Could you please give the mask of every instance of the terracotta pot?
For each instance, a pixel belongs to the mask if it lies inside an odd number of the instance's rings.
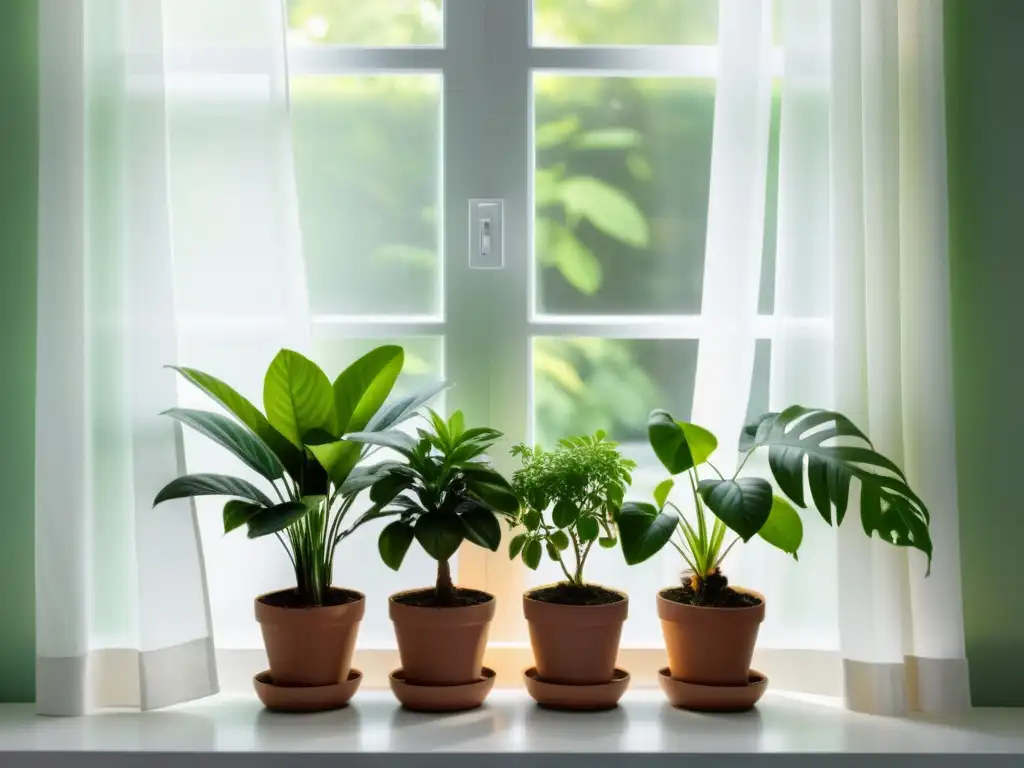
[[[538,677],[545,682],[570,685],[594,685],[607,683],[613,679],[622,626],[628,614],[628,596],[610,589],[623,598],[619,602],[596,605],[566,605],[532,599],[529,592],[523,596],[523,607],[528,626]]]
[[[490,624],[495,612],[495,600],[492,594],[488,601],[476,605],[438,608],[406,605],[396,601],[408,592],[393,594],[389,599],[389,615],[394,624],[402,669],[402,678],[412,685],[465,685],[478,682],[482,677],[484,653]]]
[[[365,611],[365,596],[351,590],[343,590],[359,597],[355,600],[346,604],[307,608],[285,607],[268,604],[265,600],[282,592],[271,593],[255,599],[255,617],[260,624],[270,667],[269,673],[275,685],[286,686],[331,686],[348,680],[359,626]]]
[[[764,597],[754,591],[732,587],[736,591],[758,597],[761,602],[754,606],[734,608],[698,607],[679,603],[666,599],[662,593],[658,593],[657,604],[667,651],[671,678],[700,685],[748,686],[751,662],[759,628],[765,614]]]

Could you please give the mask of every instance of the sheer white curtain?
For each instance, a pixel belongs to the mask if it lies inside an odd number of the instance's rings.
[[[832,0],[783,0],[785,71],[782,102],[776,319],[773,343],[771,408],[778,409],[793,402],[836,407],[865,429],[880,450],[905,467],[910,482],[930,507],[934,557],[930,577],[925,579],[926,559],[921,553],[866,539],[855,504],[834,541],[838,569],[837,606],[846,703],[855,710],[894,715],[906,710],[953,711],[969,706],[960,587],[949,312],[941,0]],[[831,334],[815,321],[832,315]],[[806,527],[823,525],[821,520],[805,520]]]
[[[41,0],[41,125],[36,534],[37,590],[37,707],[42,714],[80,714],[100,705],[159,707],[215,693],[218,688],[206,570],[195,507],[182,500],[151,509],[156,491],[184,469],[184,442],[173,421],[158,414],[179,402],[179,382],[162,366],[183,362],[202,367],[195,349],[214,337],[221,356],[237,348],[230,329],[246,327],[254,341],[245,355],[265,364],[280,346],[304,347],[309,332],[290,162],[282,5],[278,0],[251,0],[211,3],[199,0]]]

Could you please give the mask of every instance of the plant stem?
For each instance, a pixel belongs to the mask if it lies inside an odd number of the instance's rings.
[[[450,606],[454,604],[455,592],[455,588],[452,581],[449,563],[447,560],[439,560],[438,564],[435,591],[438,605],[443,606]]]
[[[755,446],[750,449],[747,452],[734,474],[732,479],[734,480],[738,477],[740,473],[751,456],[758,446]]]

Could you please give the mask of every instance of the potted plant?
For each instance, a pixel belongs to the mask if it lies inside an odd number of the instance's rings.
[[[401,454],[403,460],[381,464],[369,495],[374,505],[358,522],[395,517],[379,534],[379,552],[384,563],[398,571],[414,539],[438,565],[435,586],[396,593],[389,598],[389,614],[394,624],[402,667],[391,674],[391,684],[397,698],[410,710],[453,711],[479,707],[494,683],[494,671],[483,669],[483,658],[489,626],[495,611],[495,596],[479,590],[458,587],[453,583],[449,561],[464,541],[496,551],[502,539],[498,516],[513,515],[519,503],[508,482],[490,466],[484,454],[503,434],[487,427],[466,428],[463,413],[457,410],[447,421],[429,408],[429,426],[417,430],[417,438],[397,431],[348,435],[348,439],[390,448]]]
[[[767,679],[749,668],[760,624],[765,616],[765,597],[751,590],[730,586],[720,565],[736,541],[748,541],[756,535],[795,558],[804,534],[801,519],[793,505],[806,509],[804,486],[809,486],[812,503],[827,523],[840,525],[847,510],[851,483],[855,478],[860,484],[860,515],[865,532],[897,546],[912,546],[931,556],[928,510],[897,465],[876,451],[867,436],[846,417],[834,411],[793,406],[779,413],[767,413],[745,427],[739,444],[743,456],[734,475],[725,478],[710,460],[719,443],[713,434],[697,425],[675,421],[667,411],[657,410],[650,415],[648,426],[650,445],[671,476],[655,489],[655,504],[628,502],[622,508],[617,522],[624,557],[629,564],[641,563],[670,543],[689,567],[681,585],[661,590],[657,603],[670,664],[661,674],[661,684],[675,705],[696,709],[745,709],[756,703],[767,686]],[[769,467],[780,493],[764,478],[740,475],[752,454],[766,448]],[[685,474],[693,505],[694,523],[668,498],[678,475]],[[736,535],[726,544],[728,531]]]
[[[344,705],[358,686],[361,676],[350,668],[358,627],[365,611],[364,595],[332,586],[335,549],[348,532],[342,529],[358,494],[377,479],[377,468],[359,466],[369,453],[368,445],[343,439],[346,431],[389,430],[402,423],[443,388],[443,384],[401,399],[386,401],[404,364],[403,348],[384,345],[359,358],[332,382],[317,365],[295,351],[281,350],[269,366],[264,380],[264,413],[227,384],[210,375],[191,368],[173,368],[232,415],[174,407],[165,414],[220,444],[266,481],[269,493],[243,478],[217,474],[189,474],[171,481],[155,496],[154,507],[167,500],[208,495],[229,497],[223,509],[224,533],[245,527],[249,538],[275,535],[294,567],[296,586],[256,597],[255,616],[261,627],[270,667],[253,681],[263,702],[274,708],[316,710]]]
[[[628,674],[615,667],[622,625],[628,614],[628,598],[624,593],[586,581],[583,569],[595,544],[608,548],[616,546],[614,523],[636,464],[620,455],[617,445],[600,432],[594,435],[561,439],[558,449],[551,451],[519,445],[512,451],[523,463],[513,476],[513,487],[523,503],[516,524],[525,529],[510,541],[509,557],[520,557],[527,567],[536,570],[544,552],[563,570],[564,581],[525,592],[523,604],[536,666],[526,672],[526,687],[539,703],[556,708],[597,709],[615,705],[628,684]]]

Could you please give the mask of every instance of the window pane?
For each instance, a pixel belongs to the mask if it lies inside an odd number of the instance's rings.
[[[304,251],[306,257],[311,308],[318,314],[437,314],[441,311],[439,245],[440,75],[300,76],[292,80],[292,108],[295,158]]]
[[[709,192],[715,91],[713,80],[686,78],[577,77],[545,74],[535,76],[537,169],[535,173],[537,306],[541,314],[695,314],[700,313]]]
[[[443,0],[289,0],[289,42],[301,44],[325,44],[379,47],[391,47],[421,45],[438,45],[442,42],[443,28]]]
[[[718,0],[603,0],[534,0],[534,44],[538,46],[608,45],[711,45],[717,42]]]

